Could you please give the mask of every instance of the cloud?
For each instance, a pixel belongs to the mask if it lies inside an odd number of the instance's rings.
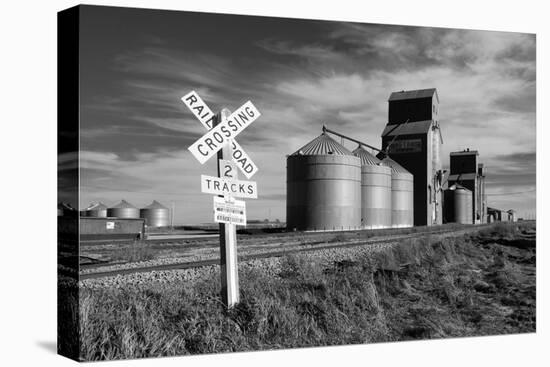
[[[264,39],[256,42],[256,45],[264,50],[275,54],[297,56],[303,58],[309,58],[319,60],[319,59],[332,60],[339,58],[340,54],[328,46],[316,44],[306,44],[298,45],[291,41],[285,40]]]
[[[511,154],[504,154],[496,156],[495,158],[502,162],[506,164],[512,164],[519,168],[519,167],[523,168],[525,166],[534,167],[536,159],[536,151],[530,151],[528,152],[523,152]]]
[[[214,112],[224,107],[234,110],[250,98],[263,115],[237,138],[260,169],[257,178],[261,198],[248,204],[252,216],[265,217],[269,209],[274,216],[284,219],[286,186],[286,156],[320,134],[322,124],[375,146],[380,146],[380,135],[387,120],[387,99],[392,91],[436,87],[441,100],[440,113],[444,143],[442,153],[443,163],[448,166],[448,153],[466,148],[478,149],[488,171],[488,191],[522,190],[534,186],[535,164],[519,162],[534,150],[536,74],[535,61],[535,36],[525,34],[332,22],[303,28],[297,33],[285,32],[283,21],[279,26],[266,30],[255,28],[247,30],[247,40],[240,39],[238,51],[233,46],[187,43],[184,32],[167,39],[154,34],[130,47],[120,46],[100,74],[112,77],[100,88],[87,88],[83,94],[81,144],[84,154],[83,178],[86,185],[83,196],[87,200],[118,200],[125,191],[140,205],[156,198],[176,202],[185,209],[177,211],[182,221],[196,220],[209,221],[210,195],[199,195],[198,178],[201,173],[215,172],[214,163],[200,166],[185,149],[205,131],[181,102],[179,97],[195,89]],[[534,197],[527,194],[522,202],[510,197],[510,203],[522,207],[534,206]],[[226,29],[228,40],[237,35],[232,29]],[[345,143],[348,148],[355,149],[355,144]],[[500,203],[507,198],[494,198]]]
[[[536,153],[532,151],[498,155],[487,162],[485,170],[487,173],[487,183],[491,185],[495,192],[501,192],[510,191],[510,188],[514,188],[519,191],[534,188],[536,183]]]

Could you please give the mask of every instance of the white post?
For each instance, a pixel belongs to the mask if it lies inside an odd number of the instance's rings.
[[[239,302],[239,290],[238,273],[236,239],[236,224],[219,223],[220,253],[220,264],[222,300],[229,309]],[[222,167],[220,167],[219,159],[226,159],[231,160],[232,156],[232,149],[230,141],[218,153],[218,177],[223,177]],[[215,120],[215,126],[222,122],[231,114],[229,110],[223,109],[217,116]]]

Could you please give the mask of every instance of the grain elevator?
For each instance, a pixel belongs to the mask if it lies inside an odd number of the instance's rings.
[[[442,224],[442,175],[440,154],[443,141],[439,121],[439,98],[435,88],[427,89],[393,92],[390,96],[388,102],[388,121],[381,135],[382,139],[382,150],[393,160],[413,175],[414,179],[414,226]],[[382,159],[386,154],[382,153],[377,156]]]
[[[466,150],[450,153],[450,173],[448,179],[448,186],[458,184],[466,188],[472,192],[471,219],[470,223],[487,223],[487,202],[485,190],[485,176],[483,164],[478,162],[479,153],[475,150],[465,149]]]

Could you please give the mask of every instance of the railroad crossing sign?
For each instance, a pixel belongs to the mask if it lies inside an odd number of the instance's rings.
[[[247,102],[233,113],[226,109],[217,114],[213,113],[194,90],[181,99],[208,131],[188,148],[195,158],[202,164],[216,154],[218,159],[218,176],[201,175],[201,192],[219,195],[213,197],[214,221],[220,223],[220,257],[222,292],[222,299],[229,308],[239,302],[239,296],[236,239],[236,225],[246,225],[246,207],[244,201],[236,200],[235,197],[248,198],[257,198],[257,187],[256,182],[238,180],[236,165],[248,179],[257,172],[258,168],[234,138],[260,116],[259,112],[251,102]],[[223,158],[232,158],[232,161]]]
[[[192,91],[181,98],[184,103],[191,111],[209,132],[201,137],[193,144],[188,149],[202,165],[226,144],[230,142],[232,146],[232,152],[231,157],[247,178],[251,178],[259,169],[240,145],[233,139],[260,116],[260,113],[250,101],[247,102],[229,116],[225,122],[218,125],[214,128],[213,123],[215,115],[195,91]]]

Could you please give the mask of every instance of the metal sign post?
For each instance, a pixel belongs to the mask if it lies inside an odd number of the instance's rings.
[[[237,259],[236,238],[236,225],[232,223],[219,223],[220,255],[221,292],[223,302],[230,308],[239,302],[239,289]],[[223,178],[225,175],[223,162],[224,158],[231,159],[232,155],[232,144],[227,144],[217,153],[218,163],[218,177]],[[223,109],[216,118],[214,126],[224,122],[231,114],[229,110]]]

